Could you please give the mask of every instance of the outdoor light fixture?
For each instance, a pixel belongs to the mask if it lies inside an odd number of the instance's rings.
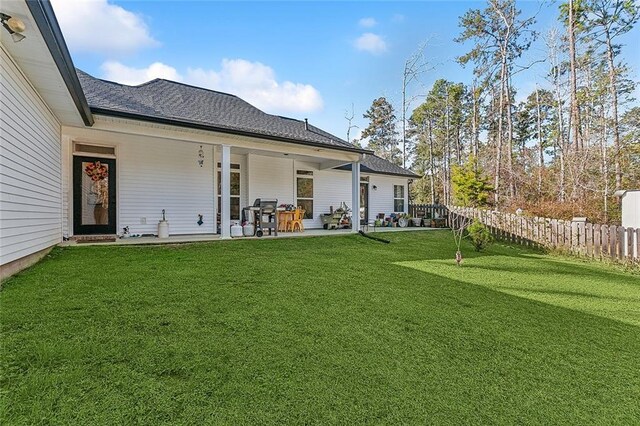
[[[26,38],[22,33],[26,28],[25,24],[20,19],[12,17],[3,13],[0,13],[0,21],[3,27],[8,31],[12,38],[15,43],[19,42]]]

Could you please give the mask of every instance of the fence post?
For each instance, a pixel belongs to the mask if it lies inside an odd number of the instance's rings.
[[[626,256],[629,261],[632,262],[634,258],[634,239],[635,233],[633,228],[629,227],[626,229],[626,233],[627,243],[625,247],[626,249]]]
[[[615,225],[609,227],[609,255],[612,259],[616,259],[617,247],[617,228]]]
[[[585,236],[586,256],[590,258],[594,257],[593,256],[593,226],[591,223],[587,223],[584,228]]]
[[[618,245],[617,250],[617,257],[620,261],[624,260],[626,248],[625,229],[625,228],[621,226],[617,228]]]

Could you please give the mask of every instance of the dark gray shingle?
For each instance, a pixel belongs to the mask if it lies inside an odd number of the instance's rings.
[[[393,163],[387,160],[372,154],[364,154],[361,164],[361,173],[372,173],[392,175],[402,176],[410,178],[420,178],[420,176]],[[346,170],[351,170],[351,164],[339,167],[337,169]]]
[[[77,70],[78,77],[90,107],[96,113],[131,115],[143,119],[166,120],[186,125],[193,124],[216,130],[234,132],[274,138],[281,138],[290,142],[306,143],[329,148],[365,153],[361,166],[361,172],[386,174],[410,177],[419,177],[413,173],[357,147],[312,125],[306,130],[304,121],[265,113],[237,96],[162,79],[156,79],[137,86],[130,86],[95,78],[80,70]],[[349,164],[341,169],[351,169]]]
[[[128,86],[95,78],[78,69],[78,76],[90,107],[97,113],[104,112],[112,112],[128,114],[156,119],[164,119],[207,126],[217,129],[261,135],[326,146],[335,149],[363,152],[355,146],[312,125],[306,131],[304,121],[267,114],[236,96],[162,79],[156,79],[137,86]]]

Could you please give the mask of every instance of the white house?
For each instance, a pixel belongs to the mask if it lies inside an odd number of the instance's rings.
[[[134,87],[98,79],[75,69],[49,1],[3,1],[0,12],[25,22],[24,39],[16,44],[8,31],[0,28],[2,65],[0,180],[0,263],[3,277],[33,262],[66,237],[90,234],[116,234],[126,225],[132,233],[154,234],[164,209],[173,234],[215,234],[219,220],[221,238],[228,237],[231,220],[240,218],[240,210],[258,198],[277,199],[279,203],[305,206],[305,228],[321,227],[320,215],[346,201],[356,212],[363,206],[366,220],[373,220],[377,214],[408,211],[408,180],[418,176],[301,120],[267,114],[233,95],[159,79]],[[355,215],[354,231],[359,228]]]

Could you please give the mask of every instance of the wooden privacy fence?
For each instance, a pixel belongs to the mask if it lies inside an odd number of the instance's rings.
[[[529,217],[489,210],[459,207],[449,207],[450,214],[449,223],[458,223],[461,218],[471,219],[476,218],[489,227],[490,231],[497,239],[525,245],[561,250],[577,255],[598,259],[609,259],[622,262],[640,263],[640,228],[625,228],[621,226],[593,224],[582,221],[570,221],[538,217]]]

